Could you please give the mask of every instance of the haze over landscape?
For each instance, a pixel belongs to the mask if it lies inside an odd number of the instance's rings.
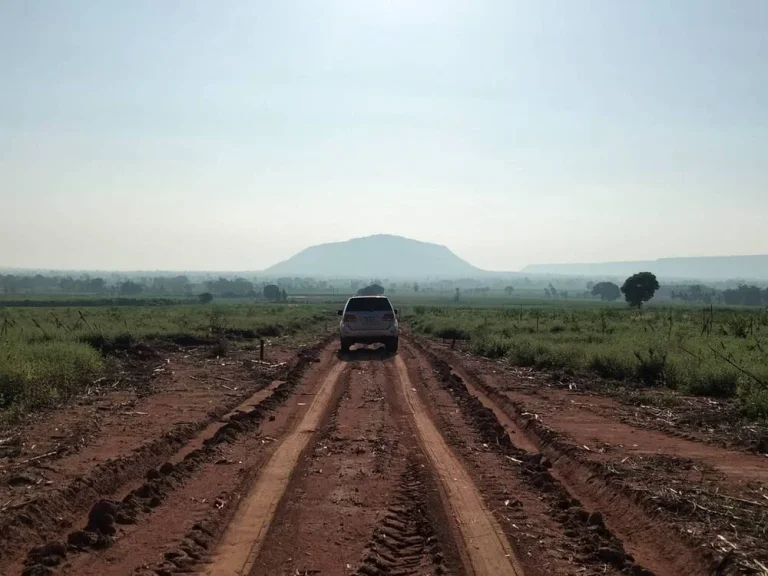
[[[11,0],[0,4],[0,206],[0,266],[51,269],[172,270],[264,270],[311,246],[381,233],[401,235],[449,247],[458,257],[483,270],[511,271],[552,263],[651,261],[664,257],[768,254],[768,170],[768,80],[766,76],[768,4],[755,0],[733,5],[712,1],[622,3],[510,2],[365,2],[338,0],[320,3],[73,2],[46,5]]]
[[[768,0],[71,0],[56,2],[0,1],[0,575],[341,575],[608,576],[768,575]]]

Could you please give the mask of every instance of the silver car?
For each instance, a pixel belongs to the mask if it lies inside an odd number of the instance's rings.
[[[396,312],[393,308],[388,298],[384,296],[355,296],[348,300],[344,309],[338,312],[342,317],[339,328],[340,334],[341,350],[346,353],[353,344],[360,343],[368,344],[373,343],[384,343],[388,352],[397,353],[399,338],[399,330]]]

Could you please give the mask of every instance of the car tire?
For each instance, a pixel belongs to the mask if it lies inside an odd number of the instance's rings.
[[[350,352],[351,344],[348,340],[345,339],[341,339],[341,344],[340,349],[341,347],[341,352],[346,353]]]
[[[398,350],[399,340],[398,338],[391,338],[386,344],[386,348],[388,352],[393,354],[397,353]]]

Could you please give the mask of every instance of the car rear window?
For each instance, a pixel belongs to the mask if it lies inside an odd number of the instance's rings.
[[[392,311],[391,305],[388,299],[384,298],[355,298],[349,300],[346,309],[349,312],[374,311]]]

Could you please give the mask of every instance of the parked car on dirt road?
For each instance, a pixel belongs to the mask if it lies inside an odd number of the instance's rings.
[[[360,343],[367,344],[382,343],[390,353],[397,353],[399,338],[399,330],[396,312],[386,296],[355,296],[348,300],[343,310],[337,311],[342,318],[339,326],[341,350],[347,352],[353,344]]]

